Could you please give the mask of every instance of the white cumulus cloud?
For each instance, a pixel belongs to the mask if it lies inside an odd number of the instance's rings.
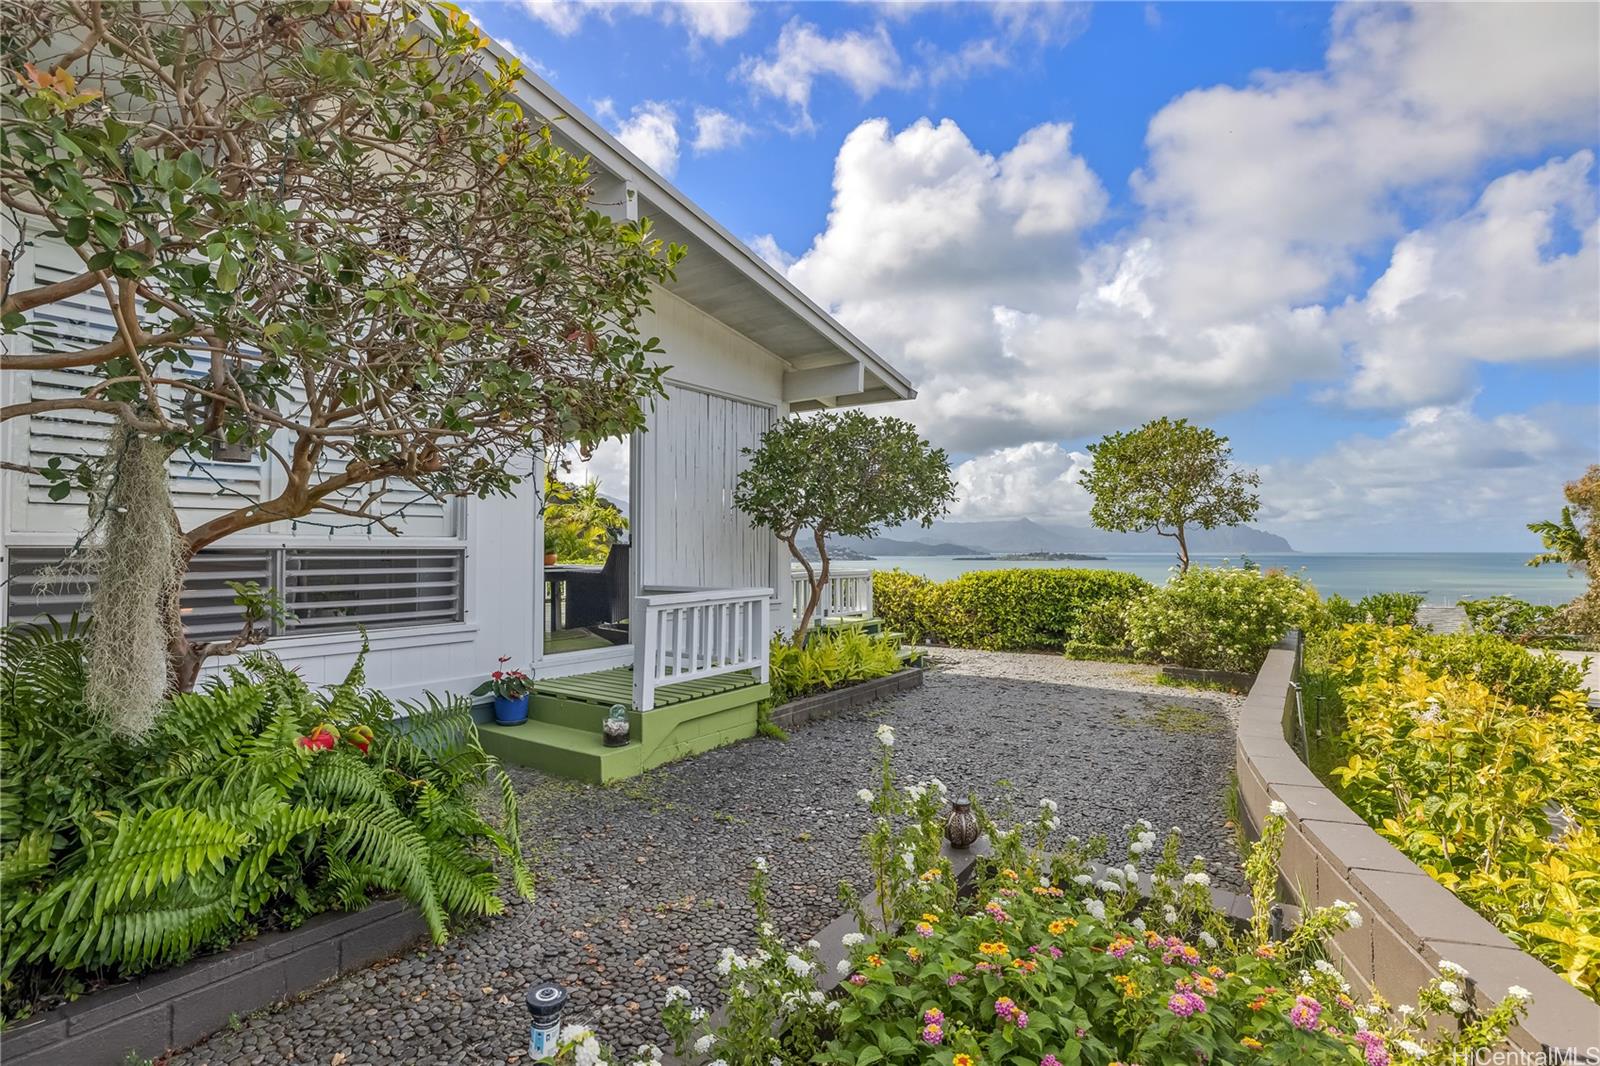
[[[633,108],[629,116],[616,124],[615,133],[619,140],[645,163],[668,178],[676,171],[680,145],[676,111],[669,105],[659,101],[646,101]]]
[[[707,40],[720,44],[739,36],[747,30],[753,18],[754,6],[746,0],[589,0],[519,0],[521,8],[530,16],[558,35],[569,36],[579,31],[590,16],[610,21],[621,15],[637,15],[657,18],[664,22],[682,24],[694,40]]]
[[[884,88],[908,83],[915,76],[907,71],[886,27],[880,25],[871,31],[848,30],[832,37],[797,16],[784,25],[776,43],[765,56],[744,58],[738,74],[756,90],[790,104],[799,127],[810,128],[809,106],[814,85],[822,77],[833,77],[847,84],[860,99],[867,100]]]
[[[748,124],[734,116],[718,109],[701,106],[695,109],[695,134],[692,146],[695,152],[700,153],[716,151],[739,146],[753,131]]]

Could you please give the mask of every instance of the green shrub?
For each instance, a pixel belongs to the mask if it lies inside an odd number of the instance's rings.
[[[1096,643],[1077,641],[1067,641],[1063,647],[1064,658],[1082,661],[1092,661],[1126,663],[1133,663],[1141,661],[1138,655],[1127,647],[1120,645],[1107,645]]]
[[[1365,621],[1366,615],[1356,604],[1339,594],[1331,594],[1322,601],[1320,609],[1313,623],[1314,627],[1332,629]]]
[[[804,648],[797,648],[787,640],[774,637],[770,651],[770,682],[774,707],[811,693],[892,674],[903,667],[898,641],[885,636],[870,635],[857,628],[848,627],[835,630],[813,628]]]
[[[1367,595],[1355,605],[1361,620],[1389,626],[1408,625],[1414,626],[1418,624],[1418,612],[1423,602],[1423,595],[1415,593],[1386,592]]]
[[[1550,605],[1533,604],[1510,596],[1501,595],[1478,600],[1462,600],[1458,602],[1467,617],[1471,632],[1493,634],[1523,645],[1565,646],[1573,642],[1561,639],[1562,608]]]
[[[1127,613],[1130,641],[1141,654],[1171,665],[1252,673],[1259,668],[1271,646],[1291,628],[1305,626],[1316,616],[1318,601],[1315,589],[1294,575],[1239,568],[1193,568],[1172,578],[1168,584],[1129,606]]]
[[[920,642],[926,633],[922,611],[927,601],[928,590],[935,584],[926,577],[895,569],[874,572],[872,585],[873,601],[873,612],[888,630],[902,633],[909,641]]]
[[[948,582],[916,585],[912,617],[920,636],[955,646],[999,650],[1059,649],[1068,641],[1084,640],[1084,624],[1091,610],[1107,604],[1115,609],[1148,591],[1151,585],[1134,575],[1115,571],[1080,569],[1013,569],[970,572]]]
[[[7,776],[0,811],[0,886],[6,897],[0,965],[4,1017],[13,1018],[102,977],[126,977],[168,966],[267,928],[292,926],[323,910],[361,908],[372,895],[400,892],[416,906],[437,941],[446,938],[449,916],[498,914],[500,873],[507,872],[517,893],[532,898],[532,878],[521,853],[515,792],[498,763],[481,749],[467,702],[458,699],[399,705],[363,687],[364,650],[343,682],[320,695],[270,656],[256,654],[202,691],[172,697],[145,738],[125,741],[84,710],[83,629],[0,630],[0,740]],[[491,822],[480,809],[491,790],[497,813]]]
[[[1434,665],[1436,675],[1440,669],[1458,677],[1473,677],[1492,691],[1517,703],[1534,707],[1543,706],[1558,692],[1582,689],[1584,672],[1578,665],[1553,655],[1537,653],[1492,634],[1468,633],[1438,635],[1415,633],[1416,645],[1425,661]]]

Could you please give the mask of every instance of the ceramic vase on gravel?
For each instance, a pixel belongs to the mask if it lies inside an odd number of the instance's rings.
[[[954,849],[966,849],[975,842],[979,834],[979,824],[969,800],[964,798],[952,799],[951,810],[945,821],[944,833],[947,840]]]

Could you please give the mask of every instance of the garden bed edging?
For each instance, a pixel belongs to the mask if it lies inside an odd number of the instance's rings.
[[[921,687],[923,683],[924,668],[912,666],[901,669],[895,673],[791,700],[774,708],[771,713],[772,723],[785,730],[850,709],[862,707],[887,696]]]
[[[1288,742],[1288,722],[1294,720],[1298,633],[1271,649],[1240,711],[1236,744],[1239,809],[1252,838],[1258,834],[1274,799],[1287,806],[1287,823],[1280,872],[1295,901],[1304,906],[1326,906],[1338,899],[1354,903],[1365,919],[1361,926],[1338,934],[1329,946],[1333,960],[1354,985],[1379,992],[1396,1004],[1413,1002],[1418,988],[1440,974],[1441,959],[1453,962],[1469,970],[1481,1009],[1503,999],[1512,985],[1529,989],[1534,997],[1527,1015],[1509,1036],[1514,1047],[1552,1063],[1600,1063],[1600,1006],[1567,983],[1541,961],[1519,949],[1508,937],[1381,837],[1316,777]]]
[[[266,934],[172,969],[101,990],[51,1010],[0,1033],[0,1056],[7,1066],[123,1066],[130,1058],[159,1059],[171,1049],[186,1047],[225,1027],[233,1016],[243,1016],[309,990],[329,980],[398,954],[426,935],[426,927],[417,911],[401,899],[383,901],[356,912],[331,912],[315,916],[294,930]]]

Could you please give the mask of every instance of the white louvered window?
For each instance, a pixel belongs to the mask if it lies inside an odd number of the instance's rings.
[[[238,633],[243,619],[228,583],[254,581],[263,588],[276,588],[287,604],[290,621],[269,626],[273,636],[457,622],[463,620],[463,551],[454,549],[403,549],[372,551],[279,548],[271,549],[209,549],[198,554],[186,576],[182,605],[186,631],[192,639],[222,639]],[[76,574],[48,575],[66,553],[64,547],[12,548],[6,586],[8,623],[40,622],[50,616],[64,622],[75,613],[86,619],[94,578]]]
[[[264,462],[234,463],[217,462],[185,452],[176,453],[169,462],[175,506],[185,527],[236,507],[243,501],[261,501],[265,489],[266,471]],[[82,458],[102,455],[113,416],[83,410],[61,410],[30,416],[25,421],[28,464],[39,468],[55,457],[69,468]],[[31,311],[35,335],[30,342],[34,352],[69,351],[97,346],[115,338],[116,327],[99,289],[77,295]],[[35,475],[28,478],[24,508],[17,527],[28,531],[47,532],[75,531],[83,525],[87,501],[77,489],[60,502],[48,498],[49,482]],[[98,376],[84,369],[34,370],[28,373],[25,400],[48,400],[79,396]],[[33,248],[33,283],[41,286],[76,276],[82,266],[68,250],[56,244],[40,244]],[[177,368],[182,374],[203,375],[210,371],[207,356],[199,354],[193,368]]]

